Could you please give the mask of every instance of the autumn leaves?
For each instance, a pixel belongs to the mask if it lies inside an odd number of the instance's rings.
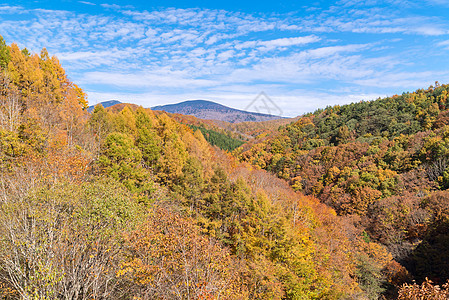
[[[347,297],[376,296],[382,289],[382,271],[392,264],[391,257],[383,247],[368,240],[362,231],[337,216],[334,211],[314,198],[304,196],[294,191],[283,181],[266,172],[237,161],[232,155],[210,146],[199,129],[195,130],[164,114],[155,115],[151,110],[123,105],[118,109],[105,109],[98,105],[90,115],[85,110],[85,95],[77,86],[69,81],[58,60],[43,50],[40,56],[0,42],[0,64],[2,71],[0,113],[0,294],[9,299],[315,299],[336,299]],[[276,163],[272,166],[261,156],[257,160],[285,179],[296,170],[285,168],[292,157],[282,156],[283,140],[278,140],[271,145]],[[326,173],[325,181],[333,182],[345,169],[339,166]],[[297,177],[297,189],[308,188],[310,181],[307,176]],[[342,131],[342,138],[352,138]],[[271,157],[268,147],[263,153]],[[360,197],[368,198],[370,190]],[[320,158],[309,160],[312,165]],[[309,142],[309,147],[321,144]]]

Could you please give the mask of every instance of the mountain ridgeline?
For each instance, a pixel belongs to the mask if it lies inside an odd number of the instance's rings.
[[[119,104],[123,103],[117,100],[108,100],[110,101],[106,101],[93,105],[89,106],[87,109],[88,112],[92,112],[94,109],[96,105],[100,105],[104,107],[102,108],[106,108]]]
[[[192,100],[179,103],[152,107],[151,110],[159,110],[172,113],[187,115],[191,115],[201,119],[207,119],[225,121],[231,123],[249,122],[247,121],[256,122],[272,120],[283,118],[282,117],[273,115],[251,112],[235,109],[214,102],[203,100]]]

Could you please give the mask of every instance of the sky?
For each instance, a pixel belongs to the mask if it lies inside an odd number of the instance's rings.
[[[159,1],[98,1],[52,0],[30,1],[15,0],[0,2],[0,33],[8,44],[15,43],[37,54],[44,47],[59,58],[70,79],[86,91],[90,105],[109,100],[135,103],[147,107],[196,99],[211,100],[234,108],[254,110],[253,102],[263,92],[283,116],[295,116],[331,105],[369,100],[429,87],[437,81],[449,84],[449,0],[408,0],[268,1],[264,0],[196,1],[169,0]]]

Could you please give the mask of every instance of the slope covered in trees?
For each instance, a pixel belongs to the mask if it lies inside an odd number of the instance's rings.
[[[331,107],[304,116],[294,123],[279,128],[277,132],[250,142],[237,150],[235,154],[243,161],[249,162],[271,172],[288,181],[295,190],[318,197],[320,201],[334,208],[339,215],[350,216],[359,228],[363,228],[371,239],[385,245],[397,260],[407,267],[408,271],[420,282],[427,278],[442,285],[449,277],[447,264],[449,252],[447,246],[449,167],[448,139],[449,135],[449,104],[447,100],[449,85],[436,84],[428,89],[372,101]]]
[[[166,114],[156,114],[142,108],[107,110],[98,105],[91,114],[87,113],[84,93],[69,80],[55,57],[50,57],[44,49],[40,56],[1,43],[0,144],[0,295],[7,299],[306,299],[377,298],[387,285],[396,283],[403,271],[384,247],[369,240],[363,232],[313,197],[296,192],[283,181],[265,171],[255,169],[207,143],[202,133],[178,122]]]
[[[293,118],[283,118],[274,120],[254,122],[250,122],[230,123],[225,121],[200,119],[193,116],[179,114],[175,113],[174,114],[168,113],[167,114],[176,120],[184,124],[202,127],[208,130],[212,130],[228,136],[232,138],[244,141],[252,140],[252,139],[261,135],[266,135],[277,130],[281,126],[287,125],[299,119],[299,117]],[[161,111],[154,111],[155,115],[162,113]]]
[[[213,130],[204,128],[205,127],[201,126],[190,125],[190,127],[194,130],[200,130],[203,135],[207,141],[209,143],[214,146],[216,146],[223,150],[232,151],[242,145],[244,142],[238,139],[233,138],[228,135],[230,134],[227,134]]]
[[[244,137],[245,140],[251,140],[257,137],[265,136],[276,131],[280,126],[284,126],[289,124],[299,119],[299,116],[294,118],[285,118],[273,120],[257,122],[251,122],[231,123],[215,120],[211,120],[215,125],[227,131],[238,135],[239,136]]]

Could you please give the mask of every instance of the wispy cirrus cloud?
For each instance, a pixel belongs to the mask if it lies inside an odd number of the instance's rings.
[[[15,5],[2,5],[4,6],[0,6],[0,14],[21,14],[26,13],[26,9],[25,11],[24,7]]]
[[[78,1],[79,3],[88,5],[95,6],[96,4],[91,2],[85,1]]]
[[[437,46],[443,47],[447,49],[448,51],[449,49],[449,40],[443,40],[445,41],[441,41],[437,43]]]
[[[320,38],[314,35],[308,36],[295,37],[287,38],[283,38],[271,40],[263,41],[259,40],[251,41],[246,41],[242,43],[236,45],[235,48],[239,50],[246,48],[259,48],[265,50],[270,50],[275,49],[281,47],[287,47],[301,45],[318,42]]]

